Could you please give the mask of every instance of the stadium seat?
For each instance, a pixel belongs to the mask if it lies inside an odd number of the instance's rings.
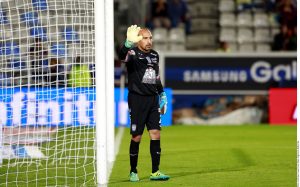
[[[14,42],[3,42],[5,43],[0,43],[0,55],[19,55],[20,53],[20,49],[18,45]]]
[[[15,6],[11,6],[11,5],[10,3],[10,7],[15,7],[15,8],[20,10],[22,9],[33,10],[32,1],[33,0],[14,0],[15,2]]]
[[[18,12],[18,11],[10,9],[7,13],[7,17],[9,21],[10,24],[14,25],[18,25],[22,22],[20,20],[20,16]],[[24,25],[26,25],[25,23]]]
[[[61,41],[63,40],[62,38],[62,34],[61,32],[62,28],[60,27],[55,26],[51,26],[50,28],[49,26],[49,29],[47,33],[49,41],[52,42],[56,43]]]
[[[254,36],[255,43],[256,42],[271,42],[272,40],[269,29],[268,28],[266,29],[255,29]]]
[[[0,3],[1,6],[0,6],[3,10],[7,10],[11,7],[16,7],[16,2],[15,1],[7,0],[5,1],[0,1],[1,5]]]
[[[65,16],[59,16],[61,15],[59,11],[56,15],[50,15],[48,23],[49,23],[49,26],[65,26],[68,22],[68,18]]]
[[[64,9],[63,5],[63,1],[65,0],[49,0],[47,1],[48,5],[48,9],[50,10],[54,10],[56,11],[58,10],[62,10]]]
[[[221,28],[220,35],[219,41],[220,39],[220,41],[231,42],[235,42],[236,40],[236,32],[234,28]]]
[[[87,58],[93,58],[91,57],[95,55],[95,54],[94,50],[95,52],[94,46],[95,45],[86,43],[85,45],[84,43],[81,49],[81,50],[83,54],[82,56],[85,56]]]
[[[169,35],[169,49],[173,51],[178,51],[185,50],[185,43],[186,39],[185,36],[185,32],[183,28],[174,28],[170,30]]]
[[[170,30],[169,33],[169,42],[180,43],[185,43],[185,33],[184,29],[180,28],[174,28]]]
[[[37,26],[39,27],[34,27],[30,29],[30,33],[31,37],[35,38],[39,38],[43,41],[46,41],[47,39],[47,34],[46,29],[47,28],[43,27]]]
[[[47,1],[45,0],[32,0],[32,4],[35,9],[38,10],[47,10]]]
[[[167,42],[168,36],[167,38],[167,33],[168,33],[167,29],[163,28],[156,28],[155,30],[154,28],[153,34],[153,38],[154,42]]]
[[[163,28],[156,28],[155,30],[154,28],[153,35],[153,39],[154,45],[156,49],[162,51],[166,51],[168,48],[167,42],[168,42],[167,30]]]
[[[191,27],[192,32],[195,32],[193,33],[200,31],[208,31],[215,30],[218,23],[219,22],[215,19],[209,18],[196,18],[198,19],[193,19],[191,25],[193,25],[192,29]]]
[[[62,30],[62,37],[66,40],[64,41],[77,42],[79,41],[79,37],[77,32],[70,26],[66,26],[68,27],[64,27]]]
[[[13,39],[19,41],[19,44],[21,41],[30,42],[32,38],[28,37],[30,36],[29,33],[29,29],[26,27],[20,27],[19,29],[15,29],[13,32]]]
[[[67,55],[67,51],[64,44],[58,43],[54,44],[51,46],[51,56],[60,57],[65,57]]]
[[[239,52],[254,52],[254,44],[252,43],[241,43],[243,44],[239,44]]]
[[[0,27],[0,39],[5,40],[9,40],[13,38],[13,33],[12,29],[10,25],[4,25]]]
[[[252,19],[252,15],[248,12],[241,12],[243,13],[239,13],[237,16],[237,26],[240,27],[252,27],[253,25]]]
[[[37,12],[26,12],[20,15],[21,21],[25,23],[28,27],[29,26],[33,27],[38,25],[38,16]]]
[[[219,21],[219,24],[223,27],[234,27],[236,24],[236,17],[234,13],[221,13]]]
[[[81,42],[90,42],[94,40],[94,33],[90,31],[87,27],[81,27],[78,33],[79,33],[79,38]]]
[[[269,19],[266,13],[262,13],[260,12],[258,13],[254,13],[253,21],[253,25],[256,27],[269,27],[270,23],[269,25]]]
[[[234,52],[238,51],[237,43],[233,42],[229,42],[227,43],[229,48],[230,52]]]
[[[82,48],[80,43],[71,43],[73,44],[68,44],[68,56],[73,57],[84,55],[83,54]]]
[[[14,59],[10,61],[7,63],[8,68],[7,66],[7,68],[18,69],[23,69],[27,68],[26,62],[25,62],[20,59]]]
[[[49,18],[51,17],[49,11],[39,11],[38,14],[39,20],[39,24],[43,26],[49,25]]]
[[[259,52],[270,52],[271,51],[271,47],[269,43],[256,43],[256,51]]]
[[[91,12],[92,9],[93,11],[94,3],[93,5],[93,1],[88,0],[88,1],[77,0],[76,3],[76,9],[78,10],[82,10],[86,11]]]
[[[198,2],[192,6],[189,7],[191,7],[195,6],[197,9],[197,13],[198,17],[207,16],[214,16],[218,13],[218,9],[215,5],[215,2],[206,1],[205,3],[205,1],[201,2],[202,1]]]
[[[239,28],[237,34],[237,38],[239,43],[249,42],[253,42],[253,33],[252,29],[243,28]]]
[[[209,33],[205,34],[204,33],[200,34],[196,34],[188,35],[187,38],[186,43],[186,47],[187,49],[196,50],[211,50],[215,48],[216,35],[213,33]]]
[[[26,56],[27,57],[29,51],[28,42],[23,42],[25,43],[21,43],[19,46],[20,48],[20,52],[21,56]]]
[[[189,13],[191,17],[191,18],[195,18],[198,17],[198,7],[196,6],[190,6],[189,9]]]
[[[0,24],[8,24],[9,22],[7,17],[6,12],[1,9],[0,10]]]
[[[220,12],[231,12],[235,11],[235,4],[233,0],[220,0],[219,2],[219,6],[218,8]]]
[[[11,86],[12,84],[12,78],[11,74],[4,72],[0,72],[0,86]]]

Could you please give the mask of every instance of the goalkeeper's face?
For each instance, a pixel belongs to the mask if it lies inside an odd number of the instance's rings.
[[[139,33],[139,35],[143,37],[142,40],[141,39],[138,43],[138,46],[141,50],[145,52],[149,52],[152,48],[152,36],[151,32],[147,29],[141,29]]]

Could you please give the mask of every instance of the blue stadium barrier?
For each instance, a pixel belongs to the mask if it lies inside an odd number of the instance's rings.
[[[67,51],[64,44],[53,44],[51,47],[51,51],[52,55],[54,55],[58,57],[65,57],[67,55]]]
[[[71,27],[65,27],[62,31],[62,37],[67,41],[75,42],[79,42],[79,37],[77,32]]]
[[[20,15],[21,21],[26,23],[28,25],[32,27],[35,26],[37,26],[39,21],[38,19],[38,15],[37,12],[26,12]]]
[[[0,10],[0,24],[8,24],[9,22],[7,17],[6,12],[5,12],[2,10]]]
[[[8,62],[8,68],[17,69],[22,69],[27,68],[26,63],[27,62],[25,62],[20,59],[13,59],[12,62],[11,60],[9,64]]]
[[[47,37],[46,28],[39,26],[35,27],[34,27],[30,29],[30,35],[35,38],[39,38],[43,41],[46,41],[47,39]]]
[[[32,0],[32,4],[35,9],[38,10],[47,10],[47,1],[45,0]]]
[[[14,88],[4,87],[0,88],[0,106],[2,106],[0,114],[0,119],[4,126],[34,126],[38,125],[43,126],[57,126],[61,127],[70,126],[95,126],[95,104],[96,92],[95,88],[79,88],[81,87],[74,88],[70,87],[66,88],[34,87],[29,88],[25,87],[22,88],[18,87]],[[125,91],[125,101],[120,103],[120,89],[116,88],[115,91],[115,127],[119,126],[120,122],[120,116],[125,116],[126,120],[124,125],[129,126],[130,123],[128,110],[125,106],[121,111],[119,105],[126,106],[127,104],[127,88]],[[172,121],[171,119],[172,115],[172,89],[165,88],[166,93],[169,100],[167,114],[162,116],[162,125],[165,126],[171,125]],[[19,107],[14,107],[17,103]]]
[[[18,45],[14,42],[6,42],[3,44],[4,43],[0,44],[0,55],[19,55],[20,53],[20,49]]]

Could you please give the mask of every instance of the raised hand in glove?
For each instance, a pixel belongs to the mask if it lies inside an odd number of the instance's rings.
[[[130,25],[132,26],[128,27],[127,32],[127,38],[125,44],[125,45],[127,48],[131,48],[133,45],[141,40],[142,40],[143,37],[138,35],[140,30],[142,29],[136,25]]]

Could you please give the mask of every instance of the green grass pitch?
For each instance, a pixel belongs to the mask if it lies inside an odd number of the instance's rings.
[[[145,130],[141,145],[138,164],[138,170],[141,181],[134,183],[128,182],[129,168],[129,155],[128,155],[130,139],[129,130],[127,129],[124,135],[118,156],[114,165],[108,186],[112,187],[141,186],[153,187],[162,186],[168,186],[172,187],[176,186],[231,187],[285,187],[296,186],[297,177],[296,174],[296,126],[291,126],[247,125],[249,126],[178,126],[164,127],[161,133],[162,149],[162,153],[160,170],[172,177],[169,181],[150,181],[149,176],[151,169],[151,159],[149,151],[149,139],[148,134]]]
[[[171,176],[171,180],[158,182],[149,180],[149,175],[151,171],[151,159],[149,151],[149,138],[146,130],[140,148],[138,170],[141,181],[134,183],[128,182],[129,168],[129,157],[128,153],[130,140],[129,129],[125,131],[117,158],[113,168],[108,187],[145,186],[168,186],[172,187],[176,186],[231,187],[283,187],[296,186],[296,126],[248,125],[250,126],[179,126],[163,127],[162,133],[162,146],[161,171]],[[72,128],[68,131],[59,133],[59,141],[64,141],[63,147],[57,147],[58,150],[64,150],[64,152],[53,152],[48,155],[55,155],[46,162],[42,160],[34,164],[34,160],[20,159],[18,164],[9,168],[0,167],[0,186],[5,186],[7,179],[10,186],[26,187],[37,186],[95,186],[95,165],[93,144],[94,140],[94,128]],[[79,158],[75,161],[67,162],[58,158],[70,155],[83,155],[88,152],[89,158]],[[53,141],[48,144],[42,146],[55,147]],[[8,160],[4,160],[4,165],[7,165]],[[13,159],[9,163],[15,163]],[[85,151],[84,147],[89,147]],[[31,164],[26,164],[29,160]],[[85,185],[81,184],[86,181]]]

